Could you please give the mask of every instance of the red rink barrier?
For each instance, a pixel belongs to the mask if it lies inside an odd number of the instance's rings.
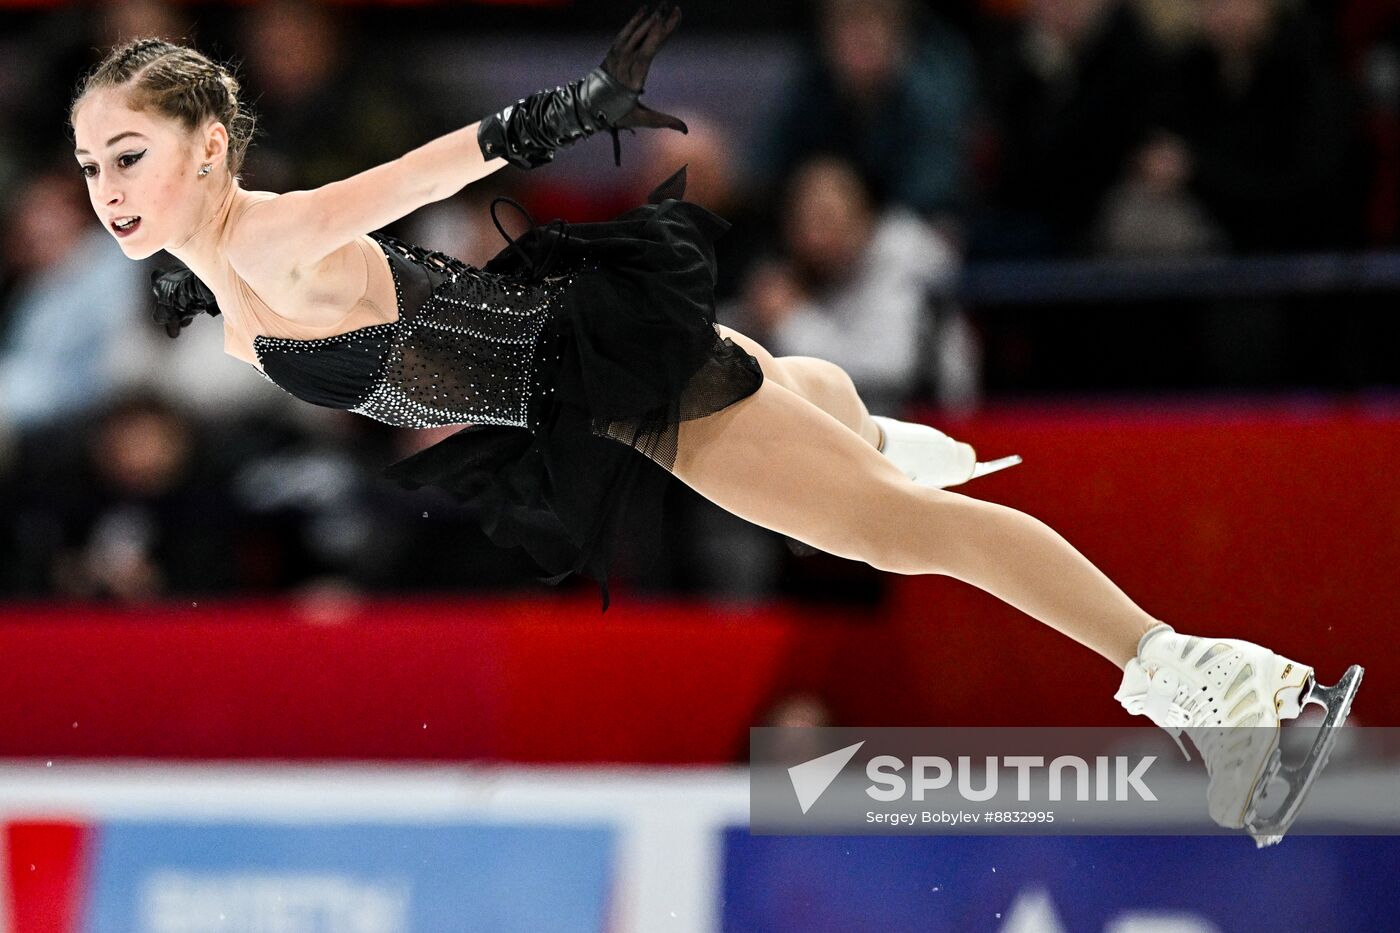
[[[977,589],[944,577],[893,577],[887,606],[874,615],[793,605],[751,607],[646,601],[620,591],[604,616],[590,590],[567,600],[395,599],[306,606],[290,601],[201,601],[136,608],[11,604],[0,611],[0,757],[75,757],[461,760],[675,764],[727,762],[743,756],[748,728],[774,698],[796,688],[823,693],[841,725],[1121,724],[1130,720],[1111,698],[1120,676],[1112,665]],[[1376,725],[1400,724],[1400,696],[1378,686],[1400,679],[1400,649],[1392,635],[1400,597],[1400,497],[1390,464],[1400,462],[1400,405],[1298,403],[1243,406],[1202,403],[1185,406],[1002,409],[961,420],[928,418],[989,457],[1019,452],[1025,464],[963,486],[960,491],[1027,510],[1066,536],[1150,613],[1188,631],[1254,639],[1313,666],[1329,684],[1353,661],[1368,668],[1354,721]]]

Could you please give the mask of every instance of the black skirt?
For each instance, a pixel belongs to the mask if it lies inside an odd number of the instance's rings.
[[[538,392],[531,398],[529,429],[475,424],[416,454],[389,466],[384,473],[405,488],[438,487],[472,508],[488,537],[501,548],[520,548],[540,567],[540,579],[555,585],[576,572],[591,576],[600,586],[603,612],[609,606],[608,571],[620,540],[627,538],[646,548],[659,532],[668,472],[674,465],[679,422],[712,414],[756,392],[764,379],[757,359],[715,329],[714,287],[716,275],[713,241],[729,228],[727,220],[684,199],[684,166],[636,208],[605,222],[535,225],[485,265],[485,270],[531,281],[563,275],[571,279],[538,346]]]

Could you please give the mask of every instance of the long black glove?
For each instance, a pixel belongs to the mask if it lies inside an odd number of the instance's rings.
[[[638,102],[653,57],[679,23],[682,11],[668,0],[662,0],[653,11],[643,5],[618,34],[601,65],[571,84],[535,93],[480,121],[478,143],[486,159],[500,157],[521,168],[534,168],[552,161],[556,149],[605,128],[613,135],[615,164],[620,165],[619,129],[636,127],[669,128],[688,134],[688,127],[677,117],[648,108]]]
[[[167,334],[172,338],[178,337],[182,328],[187,327],[198,314],[205,313],[216,316],[221,313],[214,295],[190,269],[182,265],[169,271],[153,270],[151,280],[155,303],[152,316],[156,323],[164,325]]]

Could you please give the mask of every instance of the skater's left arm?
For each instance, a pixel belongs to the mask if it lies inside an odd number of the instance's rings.
[[[249,206],[230,243],[231,259],[290,271],[314,265],[356,237],[381,228],[496,171],[507,163],[530,169],[551,162],[557,149],[604,129],[613,134],[615,159],[621,164],[616,131],[638,127],[688,130],[682,120],[639,103],[652,59],[681,20],[680,10],[668,0],[661,0],[653,10],[643,6],[619,32],[602,63],[582,79],[529,96],[476,123],[443,136],[377,167],[311,191],[295,191]]]
[[[244,214],[230,244],[234,256],[255,265],[265,262],[296,267],[312,266],[362,234],[382,228],[428,204],[450,197],[466,186],[491,174],[508,164],[504,158],[486,158],[477,142],[479,122],[443,135],[395,159],[342,180],[313,189],[288,192],[251,205]]]

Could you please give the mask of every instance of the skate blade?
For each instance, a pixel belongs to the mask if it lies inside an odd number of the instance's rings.
[[[1282,765],[1280,749],[1275,749],[1258,785],[1261,789],[1275,777],[1281,778],[1287,786],[1286,797],[1275,813],[1266,818],[1257,818],[1254,806],[1246,816],[1244,826],[1260,848],[1279,843],[1297,817],[1302,804],[1314,781],[1326,764],[1338,735],[1337,728],[1344,725],[1365,670],[1360,665],[1352,665],[1336,683],[1328,688],[1315,683],[1302,704],[1315,703],[1328,710],[1318,738],[1301,763],[1296,766]]]
[[[976,462],[971,478],[976,478],[990,474],[1021,463],[1023,459],[1018,455],[1012,455],[985,462]]]

